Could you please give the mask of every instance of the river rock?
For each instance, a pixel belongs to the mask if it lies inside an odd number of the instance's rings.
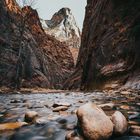
[[[83,140],[85,139],[76,132],[74,131],[71,132],[69,132],[66,136],[66,140]]]
[[[54,112],[64,111],[68,109],[68,107],[66,106],[61,106],[54,108],[53,111]]]
[[[131,126],[130,129],[130,134],[135,136],[139,136],[140,138],[140,126]]]
[[[79,122],[79,125],[82,130],[83,133],[86,138],[90,140],[102,140],[107,139],[112,135],[113,129],[113,124],[110,119],[103,111],[101,108],[90,102],[91,103],[88,103],[82,106],[78,109],[77,114]]]
[[[121,91],[122,96],[123,95],[128,95],[132,93],[129,91]]]
[[[57,102],[53,104],[53,107],[57,107],[62,106],[70,107],[72,105],[70,103],[66,102]]]
[[[115,107],[116,106],[112,103],[108,103],[99,105],[97,105],[105,111],[112,110],[115,108]]]
[[[68,115],[70,116],[62,117],[61,117],[55,120],[61,125],[62,130],[63,129],[70,130],[74,130],[76,128],[77,124],[77,120],[78,120],[76,115]]]
[[[128,125],[127,121],[125,117],[121,112],[117,111],[112,115],[112,118],[111,118],[114,125],[114,134],[117,135],[122,135],[127,131]]]
[[[48,118],[44,117],[39,118],[35,119],[35,123],[41,125],[46,124],[48,122]]]
[[[35,121],[35,120],[38,115],[38,113],[34,111],[29,111],[25,113],[25,121],[27,122],[31,122]]]
[[[27,123],[25,122],[15,122],[13,123],[8,123],[0,124],[0,131],[11,130],[13,130],[21,127],[25,125],[27,125]]]

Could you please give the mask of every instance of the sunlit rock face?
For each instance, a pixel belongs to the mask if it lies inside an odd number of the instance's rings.
[[[0,3],[0,86],[8,86],[12,87],[18,84],[23,87],[34,87],[39,86],[37,87],[56,88],[60,88],[64,80],[70,75],[73,70],[74,63],[73,60],[72,55],[68,47],[63,43],[57,40],[53,37],[45,33],[41,25],[38,15],[37,11],[32,9],[31,7],[27,6],[21,9],[14,0],[1,0]],[[21,36],[21,28],[23,28],[23,33]],[[26,26],[23,26],[23,22],[24,24]],[[24,16],[24,21],[23,19]]]
[[[66,82],[64,87],[79,87],[83,89],[107,88],[117,88],[121,86],[126,85],[126,87],[130,87],[140,89],[140,58],[140,19],[139,11],[140,5],[140,0],[133,1],[135,0],[130,0],[129,2],[125,0],[121,1],[122,0],[88,0],[87,3],[85,20],[84,21],[84,25],[82,33],[81,45],[76,70],[72,76]]]
[[[52,20],[47,20],[43,21],[42,19],[43,26],[45,30],[46,33],[51,35],[55,37],[57,39],[63,42],[66,41],[67,44],[71,47],[79,48],[80,44],[80,35],[81,37],[79,27],[77,26],[76,21],[73,15],[71,10],[68,8],[64,8],[60,9],[57,13],[55,13],[51,19]]]
[[[79,27],[78,27],[75,19],[73,15],[71,10],[68,8],[62,8],[52,16],[51,20],[41,20],[42,25],[46,33],[54,37],[58,40],[64,43],[69,47],[74,59],[75,64],[76,63],[78,55],[80,45],[81,41],[81,35]]]

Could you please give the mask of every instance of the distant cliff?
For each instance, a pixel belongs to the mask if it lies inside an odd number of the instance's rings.
[[[76,88],[86,89],[106,88],[113,88],[123,86],[133,88],[140,89],[140,10],[140,0],[97,0],[88,0],[87,3],[85,20],[84,21],[84,27],[82,33],[82,40],[77,64],[75,72],[71,76],[65,83],[63,87]]]
[[[38,16],[37,12],[30,7],[25,7],[21,9],[18,5],[14,0],[1,0],[0,3],[0,86],[19,87],[32,87],[39,86],[37,87],[56,88],[60,88],[64,80],[66,80],[73,70],[74,63],[71,52],[66,44],[62,43],[49,35],[46,35],[43,29]]]
[[[81,40],[81,35],[79,27],[78,27],[75,19],[73,15],[71,10],[68,8],[62,8],[52,16],[51,20],[41,20],[42,25],[46,33],[50,35],[55,37],[58,40],[66,44],[70,49],[74,57],[76,62],[77,58],[78,52],[80,46]]]

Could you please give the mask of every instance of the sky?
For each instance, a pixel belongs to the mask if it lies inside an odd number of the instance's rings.
[[[86,2],[88,0],[37,0],[37,1],[34,7],[36,8],[39,14],[40,18],[49,20],[50,18],[51,20],[52,15],[59,10],[64,7],[67,7],[71,9],[73,14],[80,29],[82,29],[83,22],[85,14],[85,10]]]

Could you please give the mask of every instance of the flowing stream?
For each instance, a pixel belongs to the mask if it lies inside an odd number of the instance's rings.
[[[24,122],[24,116],[27,111],[36,111],[39,115],[35,123],[28,125],[16,130],[0,131],[0,140],[65,140],[65,136],[69,131],[76,129],[77,119],[75,114],[75,110],[80,106],[90,101],[94,102],[95,104],[99,105],[107,103],[113,103],[114,107],[110,109],[107,108],[104,110],[108,116],[116,110],[121,111],[127,118],[130,125],[140,125],[140,93],[135,91],[128,92],[114,91],[108,92],[102,91],[104,92],[95,91],[97,92],[90,92],[86,93],[80,92],[75,92],[53,93],[48,93],[30,94],[32,93],[26,94],[0,94],[0,124],[14,122]],[[71,105],[64,111],[54,111],[53,104],[58,102],[61,103],[68,103]]]

